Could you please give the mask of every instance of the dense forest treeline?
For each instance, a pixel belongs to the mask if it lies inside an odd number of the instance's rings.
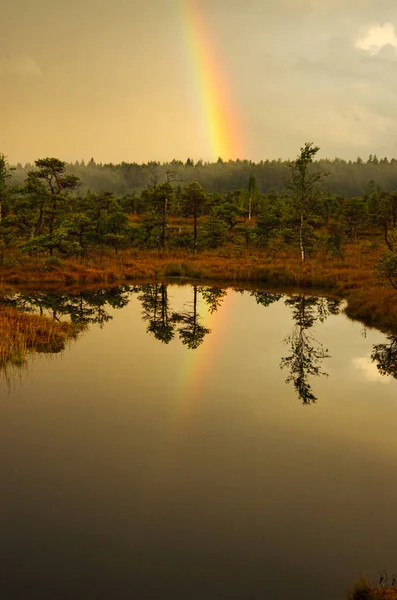
[[[258,247],[273,253],[283,248],[299,248],[302,261],[311,256],[333,256],[343,259],[347,243],[378,234],[386,252],[379,265],[381,275],[397,289],[397,256],[395,249],[397,226],[397,192],[383,188],[374,181],[367,182],[365,193],[359,196],[329,193],[327,187],[330,175],[325,171],[325,162],[314,160],[319,148],[307,142],[293,163],[268,163],[283,172],[284,186],[281,192],[273,190],[263,193],[253,170],[255,166],[241,162],[198,165],[189,160],[187,164],[165,165],[152,164],[136,168],[146,170],[147,182],[142,192],[118,195],[110,185],[107,191],[85,191],[81,180],[66,163],[56,158],[38,159],[20,184],[14,184],[18,171],[9,166],[5,155],[0,155],[0,259],[3,264],[8,248],[14,248],[28,256],[48,256],[48,268],[57,266],[63,256],[81,257],[109,247],[116,254],[123,249],[184,249],[195,254],[200,250],[212,250],[231,245],[240,249]],[[226,193],[210,191],[194,178],[200,172],[220,172],[228,180],[227,174],[240,167],[245,173],[244,185],[234,191],[229,180]],[[372,157],[367,163],[343,163],[346,167],[365,170],[371,173],[371,169],[395,169],[397,164]],[[177,170],[191,173],[191,180],[182,184]],[[85,168],[92,171],[111,168],[88,164]]]
[[[223,194],[246,188],[251,175],[256,180],[258,192],[264,194],[273,191],[280,194],[284,189],[285,181],[288,176],[290,162],[280,160],[267,160],[256,163],[248,160],[224,161],[220,159],[215,163],[199,161],[195,162],[190,158],[185,161],[173,160],[167,164],[154,161],[142,164],[123,162],[119,164],[98,163],[92,158],[89,162],[78,161],[66,165],[67,172],[78,177],[81,182],[81,190],[84,194],[89,190],[93,192],[111,191],[117,196],[139,194],[156,180],[160,182],[166,179],[167,172],[172,171],[176,182],[182,186],[191,181],[196,181],[202,185],[208,193],[218,193]],[[354,162],[336,158],[332,160],[325,159],[314,162],[319,172],[328,174],[323,190],[332,194],[351,196],[362,195],[366,193],[370,181],[374,181],[381,189],[388,191],[397,190],[397,159],[379,158],[375,155],[370,155],[366,161],[358,157]],[[14,167],[11,182],[16,185],[21,185],[25,180],[29,171],[34,168],[34,164],[19,164]]]

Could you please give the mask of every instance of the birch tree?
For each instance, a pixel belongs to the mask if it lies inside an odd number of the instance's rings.
[[[312,142],[307,142],[301,149],[295,161],[290,164],[290,177],[287,186],[291,193],[293,208],[299,223],[299,242],[302,262],[306,260],[307,250],[306,230],[308,216],[309,218],[311,214],[316,200],[316,194],[320,181],[324,178],[325,174],[311,170],[313,159],[319,150],[319,146],[314,146]]]

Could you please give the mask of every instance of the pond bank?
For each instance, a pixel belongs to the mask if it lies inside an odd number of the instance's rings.
[[[344,258],[321,257],[311,258],[303,264],[295,253],[279,253],[273,256],[263,251],[237,253],[232,251],[219,253],[205,253],[194,255],[183,253],[150,251],[142,252],[129,251],[121,252],[116,256],[102,255],[80,259],[28,258],[5,261],[0,271],[0,281],[3,286],[39,283],[43,284],[82,285],[102,283],[108,285],[125,282],[174,278],[190,280],[209,280],[220,285],[247,283],[261,285],[323,289],[348,301],[346,312],[351,318],[358,319],[368,326],[373,326],[385,331],[397,332],[397,311],[396,292],[391,288],[377,285],[374,269],[380,253],[379,249],[357,244],[348,248]]]

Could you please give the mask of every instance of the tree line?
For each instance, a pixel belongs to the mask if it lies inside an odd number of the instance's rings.
[[[220,158],[214,163],[193,160],[189,158],[185,161],[175,160],[165,163],[154,161],[141,164],[124,162],[117,164],[96,162],[93,158],[87,162],[81,161],[66,164],[67,172],[78,177],[81,183],[81,189],[84,194],[90,190],[93,194],[110,190],[118,197],[139,194],[155,179],[165,180],[167,171],[173,171],[175,178],[182,187],[191,181],[196,181],[209,193],[223,194],[246,188],[250,176],[254,176],[259,194],[267,194],[272,191],[278,194],[283,192],[289,171],[290,161],[276,160],[265,160],[257,162],[246,160],[224,161]],[[397,159],[379,158],[375,155],[371,155],[366,159],[357,158],[354,162],[337,158],[316,160],[316,170],[322,173],[329,173],[324,189],[328,193],[336,195],[356,196],[365,194],[370,180],[386,191],[397,190]],[[12,173],[12,183],[21,186],[35,164],[16,165]]]
[[[256,176],[247,171],[244,186],[234,191],[211,192],[195,179],[181,184],[177,171],[169,168],[152,172],[149,181],[140,194],[117,195],[114,191],[85,192],[79,177],[70,171],[66,163],[56,158],[38,159],[21,184],[13,185],[14,172],[4,155],[0,155],[0,259],[9,247],[19,247],[25,254],[49,256],[48,265],[55,264],[64,256],[79,256],[103,248],[109,248],[116,253],[125,248],[148,249],[184,249],[195,253],[199,250],[217,249],[229,244],[243,248],[252,247],[265,248],[273,252],[288,246],[300,248],[302,260],[316,252],[343,257],[345,244],[377,231],[382,237],[386,250],[395,257],[397,217],[397,192],[383,189],[373,181],[368,181],[364,195],[354,197],[329,193],[326,189],[329,175],[320,168],[315,158],[319,148],[310,143],[305,143],[294,162],[288,164],[282,192],[261,192]],[[196,167],[193,163],[188,168],[194,171]]]

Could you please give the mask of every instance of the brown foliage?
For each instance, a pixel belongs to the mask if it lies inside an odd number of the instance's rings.
[[[333,293],[348,301],[347,314],[366,323],[388,331],[397,331],[397,310],[396,293],[392,288],[381,287],[377,284],[374,268],[383,249],[375,240],[352,243],[347,247],[343,259],[319,253],[302,264],[294,249],[282,249],[274,248],[262,250],[229,246],[215,251],[208,251],[195,255],[185,251],[131,250],[120,251],[118,257],[105,252],[80,259],[71,258],[63,260],[60,266],[47,271],[44,262],[34,258],[18,257],[17,266],[2,267],[0,273],[3,283],[15,284],[22,283],[43,283],[82,284],[155,279],[174,277],[189,279],[211,280],[223,283],[250,283],[260,285],[315,288]]]

